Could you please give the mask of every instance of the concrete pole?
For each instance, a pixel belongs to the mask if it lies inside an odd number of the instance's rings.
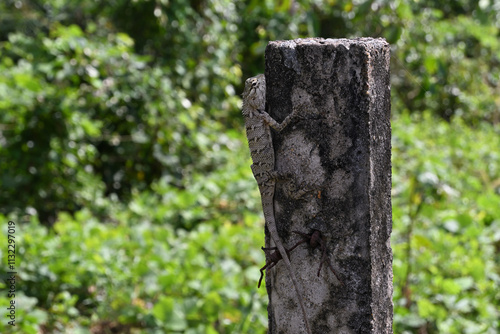
[[[290,255],[291,263],[304,292],[304,302],[313,333],[392,333],[393,306],[392,301],[392,251],[390,245],[391,221],[391,154],[389,45],[384,39],[329,39],[312,38],[289,41],[275,41],[268,44],[266,51],[267,112],[280,123],[293,109],[297,116],[282,132],[273,134],[277,170],[288,176],[276,185],[275,202],[275,213],[278,229],[284,245],[289,249],[304,238],[291,231],[298,231],[309,234],[320,230],[331,267],[325,262],[319,276],[317,272],[323,258],[321,246],[314,247],[307,243],[300,244]],[[304,324],[293,287],[285,266],[280,263],[265,275],[269,297],[269,333],[305,333]],[[265,243],[270,246],[268,235]]]

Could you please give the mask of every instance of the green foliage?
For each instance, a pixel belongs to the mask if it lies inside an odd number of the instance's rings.
[[[216,117],[204,118],[204,109],[198,104],[191,103],[184,89],[175,88],[167,74],[161,68],[149,66],[145,58],[132,53],[133,42],[127,35],[117,34],[103,38],[85,33],[75,25],[67,27],[56,25],[50,37],[29,37],[14,33],[0,50],[4,60],[0,69],[6,74],[0,82],[1,116],[9,141],[2,151],[2,182],[8,190],[0,196],[0,202],[6,203],[6,213],[16,208],[35,207],[43,220],[54,221],[53,213],[62,210],[76,211],[80,208],[92,206],[104,191],[105,195],[115,194],[128,200],[131,188],[142,190],[150,186],[152,182],[164,176],[177,187],[184,186],[183,176],[189,178],[194,168],[208,172],[227,161],[227,157],[216,152],[209,154],[205,152],[229,145],[231,141],[227,136],[220,136],[215,130],[222,128]],[[34,193],[32,197],[20,197],[15,194],[28,186]],[[237,99],[228,100],[226,108],[236,108]],[[20,170],[27,171],[22,177],[18,174]],[[34,205],[43,201],[44,207]]]
[[[483,124],[481,129],[472,129],[456,118],[450,123],[438,122],[427,113],[421,119],[403,114],[393,118],[393,210],[394,230],[393,234],[395,322],[397,333],[411,333],[419,329],[431,333],[496,333],[499,329],[500,276],[498,272],[500,235],[500,197],[497,190],[500,185],[500,155],[498,151],[500,140],[497,131],[489,125]]]
[[[312,36],[334,38],[368,36],[385,38],[392,44],[393,172],[394,327],[396,333],[495,333],[499,332],[500,239],[500,134],[500,76],[499,7],[496,1],[383,1],[317,0],[313,1],[145,0],[83,1],[61,0],[8,0],[0,2],[0,205],[1,221],[19,221],[18,329],[25,333],[110,332],[263,333],[266,323],[264,290],[256,292],[258,269],[263,263],[259,194],[251,173],[239,108],[243,79],[263,71],[263,54],[267,41]],[[12,330],[2,321],[0,332]],[[1,294],[0,305],[7,305],[8,299]]]
[[[399,60],[395,64],[397,77],[393,81],[397,87],[394,91],[397,95],[396,106],[402,110],[413,112],[432,110],[434,114],[448,120],[458,115],[472,125],[482,121],[497,123],[500,121],[499,114],[498,86],[500,78],[499,62],[500,56],[499,28],[492,23],[497,19],[486,19],[492,15],[482,16],[483,21],[474,15],[468,16],[460,15],[443,20],[443,12],[438,9],[427,8],[410,20],[415,26],[405,32],[396,43],[398,47],[396,55]]]
[[[86,209],[79,211],[74,218],[64,213],[60,214],[57,222],[50,231],[36,222],[24,224],[16,233],[17,246],[22,250],[17,262],[19,275],[17,289],[22,292],[15,300],[19,303],[16,320],[25,333],[38,333],[42,324],[45,332],[56,333],[86,328],[124,331],[131,328],[138,332],[169,332],[176,331],[196,333],[260,333],[266,322],[264,289],[258,292],[255,283],[259,276],[257,263],[264,262],[263,255],[254,245],[259,243],[260,230],[244,224],[223,224],[217,227],[212,223],[202,223],[190,232],[175,230],[168,225],[156,225],[147,219],[137,218],[131,210],[116,210],[116,216],[121,222],[114,224],[102,224]],[[8,333],[10,327],[2,320],[0,327],[1,333]],[[4,306],[10,301],[3,294],[0,300]],[[255,219],[251,213],[247,220]],[[5,307],[1,317],[5,319]]]

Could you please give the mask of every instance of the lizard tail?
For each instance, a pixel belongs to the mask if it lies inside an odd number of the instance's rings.
[[[263,207],[264,215],[268,229],[274,242],[280,253],[285,264],[288,269],[292,282],[294,286],[302,313],[306,329],[308,334],[312,334],[309,324],[307,315],[306,310],[304,306],[301,289],[300,288],[295,275],[291,268],[291,264],[287,253],[279,237],[275,222],[274,217],[273,203],[263,203]],[[272,211],[271,215],[267,214]]]

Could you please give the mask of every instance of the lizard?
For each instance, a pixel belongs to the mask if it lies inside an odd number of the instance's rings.
[[[243,104],[242,113],[244,117],[247,137],[252,160],[251,169],[259,187],[265,222],[272,238],[285,264],[288,271],[296,293],[303,316],[307,333],[311,334],[306,311],[304,305],[301,290],[294,273],[286,250],[283,245],[279,236],[275,220],[274,209],[274,196],[277,174],[275,170],[275,158],[271,132],[271,128],[277,131],[284,129],[292,119],[292,115],[288,115],[283,122],[279,123],[275,120],[265,111],[266,95],[266,83],[264,74],[260,74],[245,81],[245,86],[243,94]]]

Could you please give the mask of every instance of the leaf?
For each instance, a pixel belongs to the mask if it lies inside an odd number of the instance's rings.
[[[441,283],[441,285],[443,293],[447,293],[452,295],[456,295],[457,294],[461,291],[461,287],[455,280],[449,279],[444,279]]]
[[[455,233],[459,231],[460,229],[460,225],[458,221],[456,220],[448,220],[444,223],[444,227],[450,232]]]
[[[161,296],[156,304],[153,306],[152,313],[155,317],[163,322],[165,327],[166,328],[173,331],[184,331],[187,327],[187,323],[183,309],[181,300],[177,300],[173,298],[169,297]]]
[[[419,316],[423,318],[427,318],[434,314],[436,309],[434,305],[429,300],[425,299],[419,299],[417,302],[418,308],[418,312]]]

